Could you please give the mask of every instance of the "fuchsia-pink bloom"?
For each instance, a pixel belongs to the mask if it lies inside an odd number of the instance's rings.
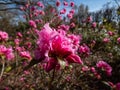
[[[42,8],[44,8],[44,7],[43,3],[39,1],[38,3],[37,1],[37,5]]]
[[[31,11],[35,11],[36,9],[35,5],[34,7],[33,5],[31,8]]]
[[[73,10],[72,8],[69,12],[69,13],[74,14],[75,12],[74,8]]]
[[[108,76],[111,76],[112,68],[109,64],[103,61],[99,61],[96,65],[97,67],[105,70],[105,71]]]
[[[64,1],[63,4],[64,6],[68,6],[68,2]]]
[[[30,20],[29,23],[30,26],[34,28],[37,28],[36,23],[32,20]]]
[[[116,84],[116,90],[120,90],[120,82]]]
[[[18,32],[17,35],[18,37],[22,38],[22,36],[21,32]]]
[[[3,45],[0,45],[0,56],[4,56],[7,60],[11,60],[15,57],[14,56],[13,52],[12,47],[10,47],[8,48]]]
[[[20,55],[23,59],[24,58],[28,60],[31,60],[32,58],[29,52],[30,51],[22,51],[21,53],[20,51]]]
[[[108,31],[109,36],[113,36],[114,34],[112,31]]]
[[[0,41],[7,41],[8,39],[8,34],[6,32],[2,31],[0,31]]]
[[[66,9],[65,8],[61,10],[60,13],[61,14],[65,14],[66,13]]]
[[[120,37],[118,37],[117,40],[118,44],[120,44]]]
[[[41,15],[45,15],[45,12],[43,10],[39,10],[39,14]]]
[[[57,7],[60,6],[60,2],[61,1],[57,0],[56,5]]]
[[[79,48],[79,53],[82,54],[86,55],[87,57],[90,53],[90,50],[88,46],[84,44],[85,45],[81,45]]]
[[[71,23],[70,26],[72,28],[76,27],[75,26],[75,23]]]
[[[73,14],[69,13],[68,12],[67,16],[70,20],[71,19],[73,18]]]
[[[97,25],[96,22],[93,22],[92,24],[92,28],[96,28]]]
[[[70,2],[70,6],[73,7],[74,7],[75,3],[74,5],[74,2]]]
[[[17,44],[17,47],[20,43],[20,39],[15,39],[14,42],[16,46]]]
[[[67,37],[67,34],[64,34],[64,35],[60,33],[55,30],[50,28],[48,23],[46,24],[45,24],[44,28],[38,33],[39,37],[37,43],[38,46],[36,50],[35,51],[35,58],[40,60],[46,63],[46,65],[44,67],[46,71],[49,71],[57,67],[67,66],[65,65],[72,63],[77,63],[81,64],[82,62],[80,58],[77,54],[77,50],[75,49],[78,49],[74,47],[79,46],[78,43],[73,42],[73,40],[71,38]]]
[[[93,17],[89,16],[86,21],[89,22],[93,21],[92,20],[92,18]]]
[[[103,42],[106,43],[110,42],[110,39],[109,38],[105,38],[104,37]]]

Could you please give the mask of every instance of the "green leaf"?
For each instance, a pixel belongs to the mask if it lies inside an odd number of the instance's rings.
[[[9,72],[12,68],[13,67],[9,66],[5,69],[5,72]]]
[[[63,70],[65,68],[66,64],[66,62],[60,59],[58,59],[59,63]]]

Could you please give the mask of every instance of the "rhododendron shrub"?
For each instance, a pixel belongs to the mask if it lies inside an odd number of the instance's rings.
[[[0,30],[0,90],[10,90],[14,89],[27,90],[70,90],[109,90],[111,89],[116,90],[120,90],[119,65],[120,49],[120,37],[116,31],[112,31],[108,30],[102,25],[94,20],[92,16],[87,16],[89,17],[83,19],[83,22],[77,24],[77,20],[73,15],[77,12],[74,9],[75,3],[72,1],[68,2],[67,1],[56,0],[55,5],[57,6],[49,6],[45,7],[44,2],[40,1],[32,3],[26,2],[25,6],[21,7],[20,6],[20,10],[25,13],[24,18],[26,22],[24,29],[20,28],[12,38],[7,32]]]

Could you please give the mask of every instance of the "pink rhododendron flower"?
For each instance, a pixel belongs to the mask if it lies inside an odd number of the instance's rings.
[[[74,7],[75,3],[74,5],[74,2],[70,2],[70,6],[73,7]]]
[[[18,32],[17,35],[18,37],[22,38],[22,36],[21,32]]]
[[[93,21],[92,20],[92,18],[93,17],[89,16],[86,21],[89,22]]]
[[[39,10],[39,14],[41,15],[45,15],[45,12],[43,10]]]
[[[70,19],[74,18],[73,17],[73,14],[69,13],[68,15],[67,13],[67,17]]]
[[[24,58],[28,60],[31,60],[32,58],[29,52],[27,51],[22,51],[21,53],[20,51],[20,55],[23,59]]]
[[[31,8],[31,11],[35,11],[36,9],[35,5],[34,7],[33,5]]]
[[[28,8],[29,6],[29,4],[26,4],[25,7]]]
[[[31,42],[27,42],[24,44],[28,47],[26,48],[31,48],[32,43]]]
[[[109,36],[113,36],[114,34],[112,31],[108,31]]]
[[[116,90],[120,90],[120,82],[116,84]]]
[[[103,42],[106,43],[110,42],[110,39],[109,38],[105,38],[104,37]]]
[[[91,72],[96,73],[96,69],[93,67],[90,68]]]
[[[65,66],[70,63],[77,63],[82,64],[81,58],[77,55],[76,51],[77,51],[75,47],[80,45],[75,45],[78,44],[79,44],[77,40],[77,42],[72,40],[71,38],[66,35],[68,34],[62,34],[56,31],[56,30],[49,27],[49,23],[48,23],[46,24],[45,24],[44,28],[38,33],[39,37],[37,43],[38,46],[36,50],[35,51],[35,58],[44,62],[45,63],[44,67],[47,72],[57,67],[57,68],[60,67]]]
[[[79,48],[79,53],[81,54],[85,54],[87,57],[90,53],[90,50],[88,46],[84,44],[85,45],[81,45]]]
[[[83,72],[85,72],[90,70],[88,66],[83,66],[82,69]]]
[[[44,7],[43,3],[39,1],[38,3],[37,1],[37,5],[42,8],[44,8]]]
[[[66,13],[66,9],[65,8],[61,10],[60,13],[61,14],[65,14]]]
[[[57,0],[56,5],[57,7],[60,6],[60,2],[61,1]]]
[[[74,14],[75,12],[74,8],[73,10],[72,8],[69,12],[69,13]]]
[[[8,48],[3,45],[0,45],[0,56],[4,56],[7,60],[11,60],[15,57],[14,56],[13,52],[12,47],[10,47]]]
[[[96,28],[96,24],[97,26],[96,22],[93,22],[92,24],[92,28]]]
[[[2,31],[0,31],[0,41],[7,41],[8,39],[8,34],[6,32]]]
[[[119,38],[118,36],[117,41],[120,45],[120,37]]]
[[[29,23],[30,26],[34,28],[36,28],[37,27],[35,22],[32,20],[30,20]]]
[[[99,61],[96,65],[97,67],[105,70],[105,71],[108,76],[111,76],[112,68],[110,65],[103,61]]]
[[[64,6],[68,6],[68,2],[64,1],[63,4]]]
[[[6,55],[6,59],[8,60],[12,60],[14,57],[13,51],[12,47],[8,47],[10,48],[7,48]]]
[[[71,23],[70,26],[72,28],[76,27],[75,26],[75,23]]]
[[[15,39],[14,42],[16,46],[17,44],[17,47],[20,43],[20,39]]]

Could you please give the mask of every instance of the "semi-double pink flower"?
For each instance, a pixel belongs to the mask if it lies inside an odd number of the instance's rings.
[[[37,43],[38,46],[36,50],[35,51],[35,55],[36,59],[40,60],[46,63],[44,67],[46,71],[49,71],[57,67],[60,67],[69,65],[71,63],[77,63],[82,64],[81,58],[79,57],[75,51],[76,51],[75,45],[77,46],[79,46],[75,44],[79,44],[75,41],[75,43],[70,37],[69,35],[69,38],[67,34],[64,34],[64,35],[49,27],[49,23],[46,24],[45,24],[44,28],[38,33],[39,37]]]

